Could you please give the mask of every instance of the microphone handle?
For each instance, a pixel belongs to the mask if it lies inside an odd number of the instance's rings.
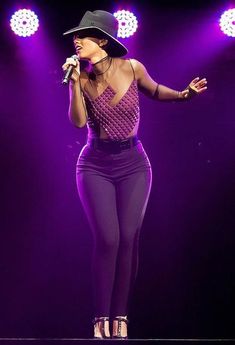
[[[66,71],[66,72],[62,81],[62,84],[66,85],[67,84],[68,84],[70,78],[73,72],[73,68],[76,66],[70,65]],[[77,55],[74,55],[70,57],[74,59],[74,60],[79,61],[79,57]]]

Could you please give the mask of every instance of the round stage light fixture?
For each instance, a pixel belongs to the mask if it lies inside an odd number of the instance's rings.
[[[34,34],[38,29],[39,25],[39,21],[37,16],[32,10],[26,9],[20,9],[13,14],[10,20],[10,24],[11,28],[16,35],[23,37],[28,37]]]
[[[117,19],[119,23],[118,32],[117,36],[120,37],[124,38],[128,37],[132,35],[136,32],[138,26],[138,22],[136,16],[131,12],[127,10],[119,10],[113,14]]]
[[[221,15],[219,24],[222,31],[222,32],[228,36],[233,37],[235,37],[235,8],[225,11],[222,15]]]

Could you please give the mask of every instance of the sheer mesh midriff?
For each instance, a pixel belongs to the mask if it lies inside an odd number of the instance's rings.
[[[93,71],[86,73],[87,77],[83,84],[84,96],[87,110],[88,118],[87,124],[88,128],[88,138],[97,137],[115,140],[121,140],[136,134],[138,129],[139,121],[139,106],[138,87],[131,64],[129,60],[114,58],[106,61],[103,67],[104,72],[107,68],[107,73],[95,75]]]

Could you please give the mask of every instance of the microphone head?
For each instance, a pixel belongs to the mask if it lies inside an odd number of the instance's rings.
[[[81,58],[77,55],[73,55],[70,57],[77,61],[81,60],[79,59]]]

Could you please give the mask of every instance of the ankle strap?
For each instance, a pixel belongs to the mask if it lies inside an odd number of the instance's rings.
[[[125,322],[127,325],[129,322],[129,321],[126,317],[120,316],[118,316],[114,318],[113,321],[118,321],[118,323]]]
[[[95,317],[92,322],[93,322],[94,326],[97,322],[101,322],[104,323],[105,321],[109,321],[109,317]]]

